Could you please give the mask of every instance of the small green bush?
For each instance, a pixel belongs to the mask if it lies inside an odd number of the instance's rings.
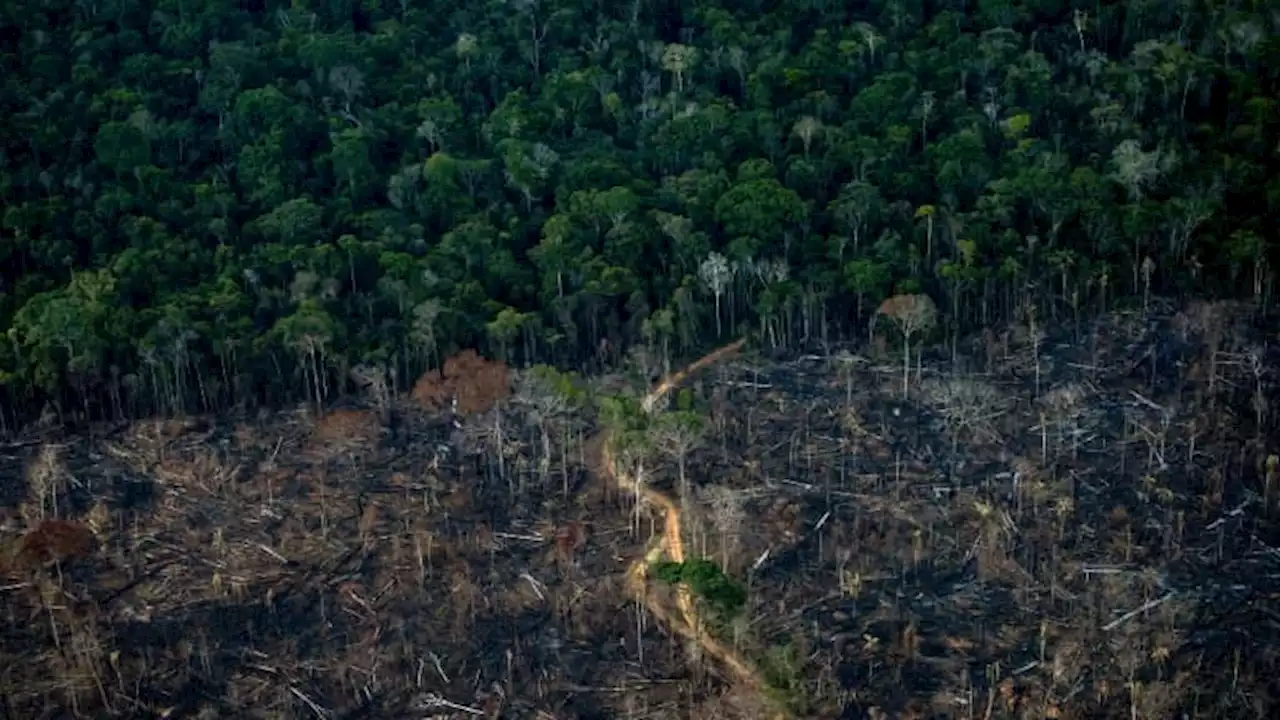
[[[695,596],[723,618],[734,617],[746,604],[746,592],[744,588],[727,576],[717,564],[707,559],[691,559],[682,563],[664,562],[655,563],[653,568],[655,576],[664,581],[673,584],[686,583]]]

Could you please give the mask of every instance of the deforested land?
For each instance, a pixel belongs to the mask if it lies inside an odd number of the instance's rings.
[[[1035,318],[953,344],[914,346],[906,364],[895,341],[780,355],[751,344],[729,348],[645,403],[656,367],[639,353],[619,373],[584,380],[545,368],[514,370],[472,354],[462,354],[400,396],[373,392],[340,408],[146,421],[87,432],[34,431],[3,446],[5,580],[0,589],[0,696],[7,717],[398,717],[583,718],[952,717],[956,718],[1253,717],[1271,713],[1280,611],[1280,493],[1271,402],[1277,360],[1265,319],[1245,303],[1194,303],[1180,308],[1153,298],[1144,306],[1046,329]],[[673,562],[668,519],[675,514],[680,557]]]
[[[789,0],[484,0],[13,0],[0,3],[0,720],[131,718],[641,720],[1247,718],[1276,716],[1277,553],[1276,269],[1280,267],[1280,12],[1261,0]]]

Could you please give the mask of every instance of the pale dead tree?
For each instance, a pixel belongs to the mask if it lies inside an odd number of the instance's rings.
[[[328,84],[342,96],[344,114],[349,117],[353,103],[362,95],[365,84],[363,73],[355,67],[344,65],[331,68],[328,74]]]
[[[1079,51],[1081,54],[1085,54],[1085,49],[1084,31],[1088,28],[1089,13],[1078,8],[1073,12],[1073,26],[1077,35]]]
[[[885,40],[884,36],[880,34],[875,27],[865,22],[858,22],[853,25],[853,29],[857,34],[861,42],[861,46],[868,51],[871,65],[875,63],[876,50]]]
[[[733,274],[727,259],[719,253],[713,252],[699,266],[699,277],[703,284],[713,295],[715,303],[715,313],[717,332],[717,338],[722,334],[721,317],[721,303]]]
[[[745,92],[749,75],[751,70],[750,61],[747,51],[738,46],[731,46],[728,50],[728,64],[734,71],[738,78],[741,91]]]
[[[653,439],[648,427],[638,429],[633,429],[627,432],[613,434],[613,445],[619,465],[631,475],[634,503],[632,517],[632,533],[638,533],[640,527],[642,507],[645,501],[643,489],[647,483],[646,472],[646,463],[653,453]]]
[[[803,152],[807,158],[810,154],[812,144],[816,136],[820,134],[823,128],[822,123],[814,117],[806,115],[797,120],[793,128],[793,134],[801,139],[803,147]]]
[[[456,55],[463,60],[464,66],[468,74],[470,74],[471,62],[471,58],[475,55],[479,48],[478,40],[475,35],[468,33],[460,33],[454,44],[454,50]]]
[[[1038,320],[1036,305],[1028,303],[1021,311],[1026,319],[1026,330],[1028,343],[1031,353],[1031,359],[1034,366],[1034,396],[1038,398],[1041,393],[1042,372],[1041,353],[1041,348],[1046,335]]]
[[[659,349],[649,344],[638,344],[629,349],[626,355],[626,365],[639,374],[645,383],[651,382],[658,378],[669,365],[669,361]]]
[[[657,95],[661,87],[661,76],[645,69],[639,75],[641,101],[636,108],[643,120],[650,120],[655,117],[660,106],[660,102]]]
[[[1264,421],[1268,413],[1269,406],[1268,397],[1270,370],[1264,361],[1264,349],[1256,347],[1247,352],[1246,358],[1247,366],[1253,379],[1254,391],[1251,401],[1251,406],[1255,414],[1255,440],[1261,444],[1264,431]]]
[[[553,13],[539,25],[540,0],[515,0],[514,4],[518,12],[526,18],[529,24],[528,46],[520,48],[521,52],[526,58],[535,76],[541,76],[543,50],[546,36],[552,21],[559,13]]]
[[[44,520],[46,504],[50,511],[49,517],[57,518],[59,513],[58,498],[65,490],[68,482],[69,476],[63,457],[63,446],[50,444],[46,444],[41,447],[38,455],[26,469],[26,478],[29,491],[38,508],[38,518]]]
[[[350,377],[361,390],[367,392],[370,398],[378,409],[383,421],[387,422],[390,409],[392,384],[387,377],[387,373],[384,367],[376,367],[363,364],[358,364],[350,370]]]
[[[707,505],[712,522],[720,538],[721,558],[721,566],[726,572],[730,572],[731,566],[739,551],[742,528],[746,518],[745,507],[746,496],[740,491],[731,487],[720,485],[709,485],[700,491],[703,501]]]
[[[1151,278],[1156,269],[1156,264],[1150,256],[1146,256],[1141,264],[1139,268],[1142,276],[1143,288],[1143,308],[1144,314],[1149,312],[1150,301],[1151,297]]]
[[[876,323],[881,315],[891,318],[898,326],[903,338],[903,397],[908,393],[910,372],[910,347],[912,337],[928,330],[936,324],[938,316],[937,306],[929,296],[922,294],[903,294],[888,298],[881,304],[873,315],[870,322],[870,339],[874,343],[874,332]]]
[[[1047,465],[1049,461],[1049,437],[1051,429],[1056,431],[1056,440],[1059,445],[1065,444],[1067,434],[1071,436],[1071,449],[1073,461],[1078,457],[1079,439],[1092,416],[1092,407],[1088,404],[1089,396],[1084,386],[1078,383],[1070,383],[1050,390],[1039,399],[1039,412],[1041,436],[1042,462]]]
[[[672,43],[662,47],[660,59],[662,68],[673,74],[677,93],[683,92],[685,78],[687,73],[691,71],[696,62],[697,56],[697,47],[676,43]]]
[[[1118,144],[1112,154],[1112,164],[1114,171],[1111,176],[1128,191],[1130,198],[1135,201],[1143,199],[1147,189],[1158,180],[1170,164],[1169,158],[1159,150],[1143,151],[1140,143],[1133,139],[1126,139]]]
[[[943,380],[931,380],[922,384],[922,397],[946,425],[952,441],[951,449],[954,456],[962,436],[997,443],[1001,440],[995,422],[1008,411],[1008,402],[993,385],[977,379],[959,378],[950,378]]]
[[[919,112],[921,120],[922,142],[922,147],[927,147],[927,127],[936,104],[935,95],[934,91],[930,90],[926,90],[921,95],[919,107]]]
[[[847,350],[842,348],[831,359],[837,367],[840,378],[844,381],[846,393],[845,404],[847,409],[852,407],[855,371],[859,365],[865,365],[866,359],[854,355]]]
[[[685,411],[676,411],[663,414],[657,418],[655,439],[660,447],[674,457],[677,463],[679,492],[683,501],[689,497],[689,488],[686,463],[688,455],[700,445],[705,434],[706,422],[703,417],[693,412]]]
[[[1210,407],[1214,406],[1223,363],[1230,357],[1231,340],[1242,334],[1242,323],[1256,308],[1252,304],[1229,301],[1212,302],[1194,301],[1174,317],[1174,325],[1180,332],[1184,341],[1197,337],[1205,348],[1203,352],[1209,366],[1205,369],[1199,361],[1192,366],[1193,371],[1204,370],[1207,376]]]
[[[1169,467],[1168,441],[1175,409],[1155,404],[1143,399],[1141,405],[1124,409],[1124,437],[1129,440],[1136,435],[1141,437],[1147,444],[1148,450],[1144,472],[1153,473],[1161,472]],[[1128,451],[1121,454],[1120,473],[1125,473]]]
[[[1001,108],[1000,101],[1001,93],[998,88],[989,85],[984,88],[983,96],[984,96],[983,112],[990,124],[994,127],[998,123]]]
[[[540,450],[538,462],[539,475],[544,487],[550,474],[552,459],[551,429],[562,419],[569,406],[566,397],[553,386],[551,379],[546,373],[535,369],[520,373],[517,379],[514,401],[525,408],[538,431]],[[562,492],[566,497],[568,493],[567,442],[562,447],[562,465],[565,469],[562,473]]]
[[[505,408],[495,406],[484,413],[468,416],[456,426],[463,447],[478,455],[484,455],[487,461],[486,466],[499,479],[506,480],[510,497],[514,498],[517,490],[515,477],[508,470],[507,461],[519,453],[520,443],[510,427],[504,422]]]

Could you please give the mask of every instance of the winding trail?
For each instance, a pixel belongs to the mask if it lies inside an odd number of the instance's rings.
[[[641,482],[637,501],[662,514],[664,531],[660,543],[640,559],[632,563],[626,574],[628,589],[662,622],[674,632],[698,644],[705,655],[712,657],[729,670],[739,685],[762,695],[768,687],[759,671],[736,651],[717,640],[701,625],[691,591],[687,585],[680,583],[676,589],[676,608],[673,612],[648,582],[647,572],[651,563],[661,560],[664,554],[674,563],[685,562],[685,554],[681,529],[681,513],[677,503],[665,494]],[[646,413],[653,413],[659,402],[692,374],[739,352],[745,344],[745,339],[740,339],[708,354],[663,378],[642,400],[642,407]],[[603,471],[625,492],[635,492],[635,479],[619,468],[614,455],[611,436],[606,435],[602,449]],[[766,700],[772,707],[774,720],[789,720],[791,715],[766,696]]]

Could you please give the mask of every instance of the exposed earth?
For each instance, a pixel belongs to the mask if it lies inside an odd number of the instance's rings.
[[[864,346],[785,356],[735,342],[642,391],[643,372],[592,379],[584,397],[630,392],[649,418],[683,407],[707,418],[703,432],[620,447],[586,400],[558,397],[532,372],[513,372],[513,394],[458,415],[411,398],[252,417],[153,420],[73,435],[48,428],[0,445],[5,577],[0,586],[0,711],[8,718],[103,717],[769,718],[776,717],[1264,717],[1274,711],[1280,565],[1275,422],[1270,408],[1277,362],[1267,321],[1242,305],[1202,304],[1176,310],[1155,304],[1077,327],[1065,318],[1047,335],[1031,321],[956,347],[935,347],[910,367],[905,397],[901,357]],[[746,595],[740,611],[721,615],[689,583],[670,583],[656,568],[697,562],[718,570]],[[93,544],[81,543],[72,525],[91,529]]]

